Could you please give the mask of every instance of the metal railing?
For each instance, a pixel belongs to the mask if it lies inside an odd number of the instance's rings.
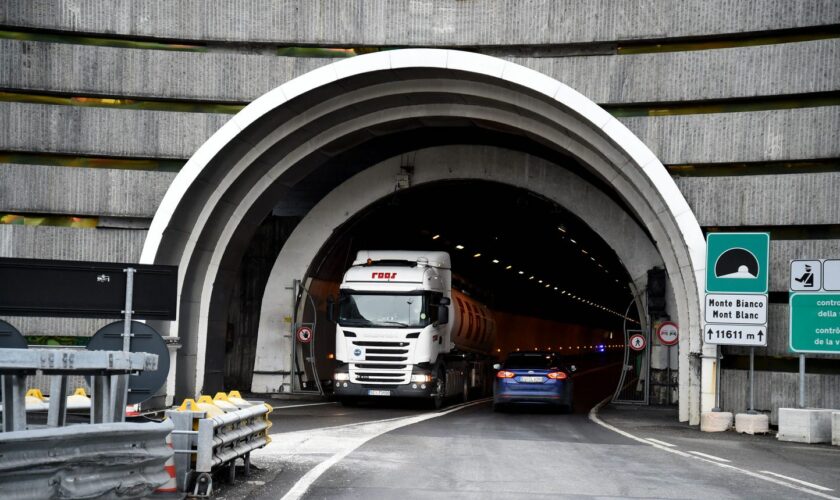
[[[226,468],[228,482],[234,482],[236,460],[242,458],[246,476],[250,471],[250,452],[270,443],[268,432],[271,425],[268,417],[272,409],[268,404],[247,402],[238,397],[238,393],[232,392],[230,397],[221,392],[212,400],[206,395],[197,401],[186,399],[179,409],[167,411],[166,415],[175,425],[172,439],[175,455],[176,483],[179,491],[191,491],[195,497],[210,497],[213,488],[212,473]]]
[[[51,384],[47,426],[58,427],[66,425],[67,398],[66,400],[68,376],[83,374],[91,375],[92,381],[90,423],[121,422],[125,420],[126,397],[130,373],[157,369],[158,356],[153,354],[118,351],[99,351],[52,349],[0,349],[0,382],[3,399],[3,432],[27,430],[27,419],[25,397],[27,391],[26,378],[39,372],[51,376]]]
[[[165,483],[170,478],[164,470],[165,461],[172,456],[172,450],[165,443],[165,438],[173,429],[172,422],[167,421],[159,423],[116,423],[88,424],[0,433],[0,490],[4,499],[87,498],[138,498],[152,494],[157,487]]]

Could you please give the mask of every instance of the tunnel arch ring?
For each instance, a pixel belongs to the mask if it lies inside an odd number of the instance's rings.
[[[194,289],[193,282],[216,284],[219,258],[207,258],[219,248],[203,240],[206,221],[197,220],[196,213],[209,213],[202,203],[208,192],[227,194],[225,185],[211,186],[202,185],[204,175],[220,176],[207,167],[220,168],[213,160],[238,142],[248,142],[246,131],[261,118],[291,102],[296,98],[343,79],[392,70],[430,68],[485,77],[500,87],[518,88],[548,97],[592,130],[587,139],[599,142],[607,141],[626,160],[613,163],[613,174],[607,181],[635,192],[635,204],[645,204],[643,193],[652,191],[651,201],[655,203],[644,210],[654,212],[655,220],[644,224],[659,226],[657,233],[665,238],[657,243],[679,295],[677,299],[681,324],[698,326],[702,306],[699,299],[705,272],[705,241],[696,219],[669,174],[648,148],[616,119],[582,95],[550,77],[507,61],[488,56],[451,50],[429,49],[402,49],[349,58],[320,68],[288,82],[254,101],[225,125],[198,150],[173,181],[153,219],[141,256],[142,263],[173,263],[179,265],[179,324],[170,325],[170,333],[201,336],[199,324],[208,322],[209,295]],[[700,352],[702,340],[693,334],[680,352]],[[689,394],[692,421],[699,419],[699,395]],[[234,210],[240,220],[250,207],[237,206]],[[681,384],[689,382],[687,370],[680,370]],[[704,383],[702,394],[705,407],[710,393]],[[216,204],[236,202],[218,195]],[[203,373],[203,359],[195,359],[195,367]],[[681,419],[687,419],[688,409],[681,406]],[[200,341],[194,356],[202,358]],[[186,284],[192,293],[182,293]],[[197,210],[196,204],[202,205],[205,210]]]

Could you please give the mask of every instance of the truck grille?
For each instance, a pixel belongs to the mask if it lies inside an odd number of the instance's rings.
[[[410,367],[406,364],[410,347],[410,342],[400,341],[395,342],[383,341],[353,341],[352,345],[366,348],[364,358],[352,363],[350,367],[351,381],[362,384],[377,384],[388,383],[397,385],[408,383],[411,372]]]

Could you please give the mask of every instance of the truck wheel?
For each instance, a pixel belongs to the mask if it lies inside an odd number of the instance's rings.
[[[442,408],[445,404],[447,395],[446,394],[446,374],[445,370],[439,370],[435,382],[435,395],[432,399],[432,403],[431,404],[432,408],[437,410]]]

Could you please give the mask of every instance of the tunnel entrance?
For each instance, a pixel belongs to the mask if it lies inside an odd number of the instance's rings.
[[[391,194],[402,167],[413,166],[412,187],[443,180],[488,180],[532,192],[574,213],[608,243],[630,277],[629,290],[638,296],[645,283],[647,270],[658,264],[666,270],[672,295],[670,314],[688,334],[680,343],[680,418],[699,420],[702,373],[704,406],[709,406],[712,382],[708,358],[697,356],[703,348],[699,335],[700,291],[705,244],[698,223],[670,176],[653,154],[617,120],[577,92],[548,77],[500,59],[455,51],[406,49],[361,56],[328,65],[278,87],[241,111],[198,151],[179,174],[160,205],[146,239],[141,262],[179,265],[179,313],[177,322],[154,325],[182,342],[167,387],[167,396],[190,395],[222,385],[229,299],[243,259],[268,212],[301,220],[291,232],[268,278],[261,307],[253,389],[265,392],[281,391],[290,372],[282,344],[289,338],[287,319],[294,306],[288,284],[306,275],[313,259],[333,231],[366,207]],[[441,130],[448,128],[470,129],[488,137],[495,133],[537,145],[554,156],[503,143],[448,142],[437,139],[430,144],[393,140],[353,160],[344,154],[402,131]],[[413,153],[409,166],[403,155]]]
[[[638,310],[632,307],[632,315],[624,316],[633,297],[630,285],[632,280],[616,254],[603,239],[574,214],[546,198],[520,188],[482,180],[437,181],[412,188],[405,186],[371,205],[338,228],[316,255],[303,282],[319,313],[316,319],[308,302],[298,304],[300,320],[317,324],[318,341],[313,353],[309,344],[299,344],[293,386],[298,389],[314,389],[316,373],[324,390],[330,392],[335,361],[335,325],[327,321],[323,313],[328,296],[335,296],[343,276],[359,250],[411,250],[448,252],[452,260],[453,288],[489,308],[495,325],[495,341],[487,353],[502,361],[510,352],[541,351],[555,352],[583,373],[598,372],[598,377],[586,380],[587,390],[580,393],[593,404],[614,391],[623,354],[625,324],[639,327]],[[316,367],[307,366],[313,355]],[[406,174],[405,184],[410,183],[410,174]]]

